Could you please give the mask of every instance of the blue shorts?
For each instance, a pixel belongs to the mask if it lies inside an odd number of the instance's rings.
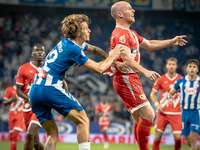
[[[71,110],[72,109],[77,109],[81,111],[83,110],[83,108],[77,100],[68,92],[64,89],[65,88],[55,86],[50,86],[38,85],[34,84],[31,88],[30,93],[30,101],[32,109],[32,110],[36,115],[36,116],[39,120],[41,125],[46,120],[50,120],[55,121],[55,119],[52,112],[52,108],[61,114],[65,117],[66,117]]]
[[[191,131],[199,134],[200,128],[200,110],[195,109],[193,110],[187,110],[183,109],[182,114],[182,133],[183,133],[185,137],[189,135]]]

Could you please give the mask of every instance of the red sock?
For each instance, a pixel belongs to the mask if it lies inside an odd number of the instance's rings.
[[[133,129],[135,138],[138,144],[137,131],[137,125],[139,124],[134,123],[134,125]]]
[[[177,150],[181,150],[181,139],[179,140],[175,140],[175,142],[174,149]]]
[[[155,141],[155,139],[152,146],[152,150],[159,150],[160,141]]]
[[[151,126],[153,122],[145,119],[141,118],[137,126],[137,135],[138,143],[140,150],[149,150],[148,143],[149,143],[149,139],[151,128]]]
[[[16,150],[17,146],[16,147],[17,143],[17,138],[19,131],[15,130],[14,131],[12,134],[12,137],[10,150]]]
[[[102,134],[104,135],[105,142],[108,142],[108,137],[107,133]]]

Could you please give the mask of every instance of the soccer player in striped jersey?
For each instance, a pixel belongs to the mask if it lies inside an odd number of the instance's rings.
[[[198,71],[199,61],[196,59],[190,59],[186,61],[187,68],[186,66],[187,75],[183,78],[176,81],[172,90],[170,91],[168,97],[169,95],[168,103],[171,105],[173,102],[172,96],[179,90],[180,90],[180,94],[181,98],[180,103],[181,101],[182,115],[182,131],[186,139],[187,143],[191,148],[191,150],[198,150],[199,146],[197,145],[197,141],[200,129],[200,76],[197,75]]]
[[[77,138],[79,145],[79,150],[90,150],[89,129],[89,120],[83,108],[80,104],[76,98],[75,98],[68,92],[63,88],[63,80],[70,70],[74,68],[77,64],[81,67],[82,66],[96,73],[101,73],[107,69],[113,62],[116,58],[120,56],[123,51],[123,48],[119,46],[115,48],[105,60],[98,63],[88,58],[84,53],[85,46],[85,42],[89,42],[90,38],[90,30],[88,26],[89,22],[89,18],[85,15],[81,14],[73,14],[65,18],[62,22],[62,30],[64,34],[64,38],[57,44],[47,56],[44,61],[43,65],[36,71],[34,82],[31,89],[30,94],[30,99],[32,111],[35,113],[37,118],[39,119],[40,123],[45,130],[48,137],[47,142],[45,146],[45,150],[55,150],[57,145],[58,137],[58,129],[55,118],[52,113],[52,108],[75,123],[77,126]]]
[[[108,103],[106,97],[102,96],[101,97],[101,103],[98,104],[95,109],[95,113],[99,116],[99,123],[100,129],[103,134],[105,142],[104,143],[104,149],[107,149],[109,146],[109,142],[108,138],[107,131],[109,127],[110,122],[110,118],[109,117],[113,111],[111,104]]]
[[[5,106],[9,105],[9,119],[8,121],[9,125],[9,129],[10,139],[11,143],[10,150],[16,150],[17,148],[17,141],[18,133],[21,132],[22,132],[23,122],[23,110],[22,112],[23,104],[23,99],[17,96],[16,91],[16,85],[15,80],[16,82],[16,75],[14,78],[14,85],[11,87],[7,87],[5,91],[4,98],[4,104]]]
[[[172,128],[175,141],[174,150],[180,150],[181,148],[181,134],[182,128],[181,124],[182,124],[181,120],[180,101],[180,97],[178,92],[174,97],[173,96],[174,101],[173,105],[168,105],[168,99],[167,97],[169,92],[177,80],[183,78],[180,74],[176,73],[177,63],[178,62],[176,58],[172,57],[171,57],[166,60],[167,64],[166,62],[167,73],[161,76],[161,78],[158,78],[153,87],[152,91],[150,95],[151,99],[155,105],[157,110],[157,114],[154,126],[156,130],[155,137],[152,147],[152,150],[159,150],[160,140],[161,142],[162,135],[168,123],[170,123],[170,124]],[[160,98],[158,103],[156,96],[156,95],[159,90],[160,90]]]

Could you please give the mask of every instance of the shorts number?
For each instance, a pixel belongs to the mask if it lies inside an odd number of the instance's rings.
[[[138,87],[137,88],[140,93],[142,93],[141,90],[140,90],[138,85],[134,85],[134,87]]]

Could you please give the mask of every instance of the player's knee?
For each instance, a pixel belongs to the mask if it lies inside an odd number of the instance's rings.
[[[157,135],[155,137],[155,141],[161,141],[161,136]]]
[[[181,140],[181,134],[179,135],[174,135],[174,139],[177,140]]]
[[[189,142],[190,142],[190,145],[198,143],[197,142],[197,141],[196,137],[192,137],[191,135]]]
[[[26,134],[26,140],[29,141],[34,140],[34,133],[28,132]]]

